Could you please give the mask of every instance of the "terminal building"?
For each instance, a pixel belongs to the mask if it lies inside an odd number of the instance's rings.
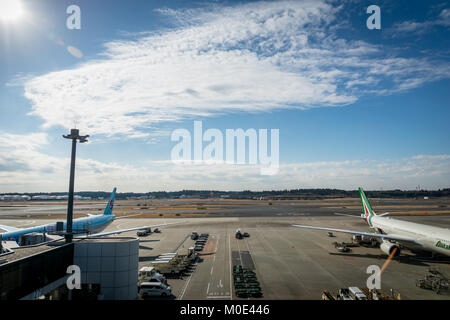
[[[124,300],[137,299],[138,283],[139,239],[134,237],[90,237],[79,239],[75,239],[70,243],[66,243],[63,239],[55,240],[41,244],[19,247],[3,241],[0,253],[0,300],[32,300],[36,299],[79,300],[91,299],[96,300]],[[68,290],[67,281],[72,274],[68,272],[68,268],[73,265],[80,267],[81,289]]]

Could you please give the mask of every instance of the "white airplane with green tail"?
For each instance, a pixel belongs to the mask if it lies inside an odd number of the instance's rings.
[[[385,217],[388,213],[377,215],[373,210],[362,189],[360,187],[359,190],[363,212],[361,216],[375,232],[366,232],[350,230],[299,225],[291,225],[294,227],[321,230],[332,232],[340,232],[376,238],[380,243],[380,248],[385,254],[397,256],[400,255],[401,248],[404,247],[414,251],[425,251],[441,255],[450,256],[450,229],[432,226]],[[355,218],[360,216],[351,216]]]

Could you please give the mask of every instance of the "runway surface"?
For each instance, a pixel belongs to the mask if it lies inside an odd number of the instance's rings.
[[[114,213],[119,216],[124,215],[134,215],[138,214],[143,218],[174,217],[291,217],[314,216],[329,216],[336,212],[359,215],[362,209],[359,199],[354,198],[319,200],[240,200],[211,198],[213,199],[171,199],[149,200],[115,200]],[[389,212],[394,215],[450,215],[450,199],[444,199],[370,199],[372,206],[377,213]],[[43,218],[64,218],[67,211],[67,201],[28,201],[16,202],[2,201],[0,205],[0,219]],[[86,216],[87,213],[96,214],[101,214],[105,208],[106,200],[97,200],[93,201],[75,201],[74,210],[75,217]]]

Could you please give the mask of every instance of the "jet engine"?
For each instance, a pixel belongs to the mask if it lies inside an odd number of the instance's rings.
[[[380,249],[385,253],[388,255],[390,255],[393,251],[395,248],[396,250],[394,257],[396,257],[400,255],[400,250],[399,246],[394,243],[393,243],[386,241],[382,241],[384,242],[380,245]]]

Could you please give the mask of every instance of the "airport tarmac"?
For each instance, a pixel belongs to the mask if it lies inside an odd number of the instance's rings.
[[[338,198],[322,200],[277,200],[227,199],[211,198],[209,199],[170,199],[136,200],[116,200],[113,213],[117,215],[138,215],[143,218],[174,217],[294,217],[332,215],[336,212],[359,215],[361,211],[360,198]],[[450,215],[450,199],[396,199],[384,198],[382,199],[370,199],[372,205],[377,213],[389,212],[396,215]],[[65,217],[67,210],[67,201],[5,201],[0,203],[0,219],[22,219],[37,218],[35,219]],[[86,200],[84,201],[75,201],[74,208],[74,214],[75,218],[84,216],[88,213],[93,214],[101,214],[105,207],[106,200]]]
[[[181,278],[169,278],[168,283],[172,287],[173,299],[234,299],[241,299],[236,297],[232,281],[232,266],[239,263],[255,271],[263,293],[262,299],[320,299],[323,289],[335,293],[341,288],[352,286],[365,287],[369,274],[365,273],[369,265],[383,266],[387,257],[379,248],[356,247],[349,253],[339,253],[331,243],[335,241],[350,241],[350,235],[335,233],[336,237],[332,238],[328,237],[326,232],[293,228],[290,224],[302,224],[361,230],[370,230],[364,221],[350,217],[334,216],[307,217],[273,217],[255,218],[251,217],[164,219],[129,218],[114,221],[105,231],[175,221],[184,221],[184,223],[163,228],[161,233],[154,233],[140,239],[139,267],[146,266],[160,254],[177,251],[183,255],[194,242],[189,237],[192,231],[210,234],[209,239],[191,273]],[[415,280],[424,276],[430,266],[436,267],[450,277],[450,261],[432,262],[422,261],[405,249],[400,259],[391,261],[381,277],[381,290],[389,294],[390,288],[400,292],[402,299],[450,299],[450,295],[436,294],[432,291],[416,287]],[[401,219],[444,227],[450,227],[450,216],[419,216],[397,217]],[[251,237],[240,240],[235,239],[235,230],[239,227],[244,232],[248,232]],[[26,220],[5,220],[1,219],[0,223],[14,226],[26,224]],[[51,222],[47,218],[34,221],[30,220],[33,225]],[[136,235],[135,231],[122,235]]]

